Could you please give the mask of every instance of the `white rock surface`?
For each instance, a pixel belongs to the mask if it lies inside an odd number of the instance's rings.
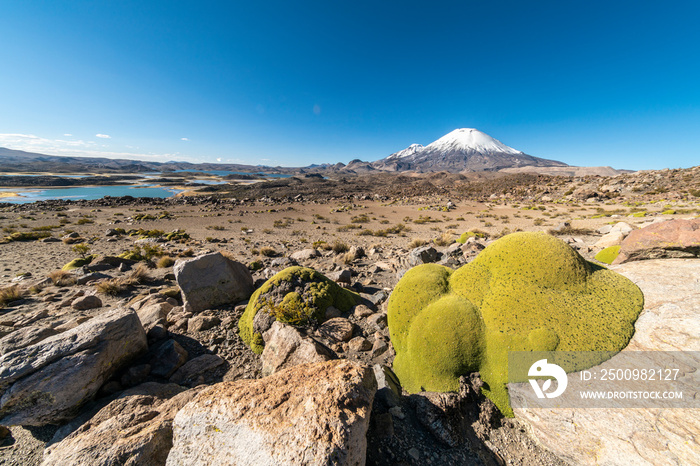
[[[336,360],[321,363],[300,365],[259,380],[242,380],[235,382],[224,382],[206,388],[175,415],[173,445],[166,464],[170,466],[224,465],[251,466],[311,464],[364,465],[366,456],[366,435],[376,384],[372,370],[366,366],[345,360]]]
[[[571,408],[547,409],[516,409],[514,414],[528,425],[532,433],[542,444],[568,463],[588,465],[679,465],[700,464],[700,409],[622,408],[613,409]],[[669,259],[626,263],[612,268],[637,284],[645,295],[645,308],[635,325],[635,334],[625,351],[700,351],[700,260]],[[510,387],[515,395],[517,387]],[[608,363],[614,362],[614,356]]]

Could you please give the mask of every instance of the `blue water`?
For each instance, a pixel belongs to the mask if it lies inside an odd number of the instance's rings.
[[[99,199],[105,196],[119,197],[122,196],[145,197],[165,198],[173,196],[182,190],[171,188],[163,188],[146,185],[139,185],[137,186],[129,185],[127,186],[98,186],[58,188],[44,188],[36,190],[30,190],[15,188],[6,188],[0,189],[0,192],[15,192],[21,195],[18,197],[4,197],[0,198],[0,202],[17,203],[28,203],[43,200],[59,199],[72,200],[88,200]]]
[[[258,172],[250,173],[233,171],[221,170],[211,170],[207,171],[193,170],[177,170],[174,172],[189,172],[196,173],[207,174],[224,177],[230,175],[261,175],[266,177],[279,178],[286,178],[292,176],[285,174],[271,174],[262,172]],[[163,177],[167,175],[167,173],[162,173]]]

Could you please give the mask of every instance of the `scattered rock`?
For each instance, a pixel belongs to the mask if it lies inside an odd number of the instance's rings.
[[[353,325],[347,318],[337,317],[328,320],[321,325],[318,330],[321,334],[329,338],[339,341],[349,341],[352,337],[353,329]]]
[[[275,321],[269,330],[264,333],[263,338],[265,342],[265,347],[261,357],[263,376],[267,376],[289,367],[301,364],[326,361],[334,359],[335,355],[330,350],[311,338],[305,338],[293,327]]]
[[[294,253],[290,255],[291,259],[298,262],[301,261],[307,261],[316,257],[320,257],[320,254],[318,250],[311,248],[305,249]]]
[[[355,306],[353,313],[355,317],[359,319],[367,317],[375,313],[371,309],[364,305],[360,304],[360,305]]]
[[[166,302],[158,302],[141,307],[137,312],[137,314],[144,328],[147,332],[160,323],[165,322],[169,312],[173,309],[173,305]]]
[[[48,338],[36,344],[0,356],[0,423],[7,425],[33,425],[38,426],[66,421],[74,417],[79,407],[94,396],[105,381],[132,359],[146,350],[146,335],[136,314],[132,310],[117,309],[107,312],[71,330]]]
[[[195,313],[223,304],[235,303],[249,298],[253,290],[253,279],[247,267],[240,263],[227,258],[218,252],[203,255],[187,260],[179,260],[174,267],[174,271],[178,285],[182,293],[185,308]]]
[[[151,373],[161,377],[168,378],[187,361],[188,353],[181,345],[174,340],[170,339],[162,343],[153,351],[153,355],[150,360],[151,369]]]
[[[87,310],[102,307],[102,300],[98,297],[94,295],[86,295],[77,298],[71,302],[71,308],[78,310]]]
[[[170,378],[170,382],[176,383],[181,385],[185,385],[199,375],[215,368],[221,365],[225,362],[222,358],[217,355],[209,354],[205,354],[190,360],[177,370]]]
[[[352,270],[348,269],[341,269],[341,270],[328,274],[328,278],[337,282],[350,284],[352,279]]]
[[[364,337],[359,336],[351,339],[348,343],[348,347],[350,351],[358,352],[367,351],[372,349],[372,344]]]
[[[223,382],[204,389],[175,416],[173,447],[167,459],[167,465],[242,464],[314,464],[363,465],[366,457],[366,434],[376,385],[371,368],[343,359],[321,363],[297,366],[260,380],[243,380],[235,382]]]
[[[409,254],[408,259],[408,266],[413,267],[423,264],[436,262],[438,259],[438,252],[434,247],[430,246],[424,246],[417,248],[413,249]]]
[[[219,325],[221,321],[218,317],[214,316],[206,316],[201,315],[190,318],[188,322],[188,332],[199,332],[207,330]]]

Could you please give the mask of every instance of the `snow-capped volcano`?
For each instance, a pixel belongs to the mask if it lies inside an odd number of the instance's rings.
[[[447,171],[451,172],[497,170],[504,168],[528,166],[568,166],[561,162],[533,157],[506,145],[494,138],[474,128],[461,128],[453,131],[426,146],[414,144],[403,150],[395,153],[373,164],[375,168],[394,171],[401,171],[410,170],[422,172],[431,171]]]
[[[461,128],[451,132],[425,147],[425,151],[431,151],[441,153],[448,153],[456,151],[467,152],[476,152],[484,154],[493,153],[502,153],[516,155],[524,154],[523,152],[512,148],[506,145],[494,138],[478,130],[471,128]]]

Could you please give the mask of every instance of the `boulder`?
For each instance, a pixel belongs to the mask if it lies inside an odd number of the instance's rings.
[[[181,345],[174,340],[170,339],[162,343],[153,351],[153,355],[150,360],[151,370],[151,374],[167,378],[169,377],[187,361],[188,353]]]
[[[438,252],[434,247],[430,246],[424,246],[417,248],[413,249],[409,254],[408,259],[408,263],[410,267],[414,267],[423,264],[436,262],[438,259]]]
[[[625,236],[624,234],[618,231],[611,231],[600,238],[593,246],[593,247],[602,249],[613,246],[618,245],[624,240]]]
[[[335,355],[327,348],[311,338],[303,337],[297,329],[279,322],[275,321],[270,328],[263,335],[265,346],[261,358],[263,376],[267,376],[296,365],[310,363],[326,361],[334,359]]]
[[[166,322],[167,315],[173,309],[173,305],[167,302],[156,302],[158,303],[149,304],[140,308],[137,312],[137,314],[144,328],[147,332],[157,325],[157,324]]]
[[[174,273],[183,297],[184,307],[192,312],[199,312],[219,305],[239,302],[248,299],[253,291],[253,279],[247,267],[239,262],[227,258],[220,253],[216,252],[177,262],[174,267]]]
[[[700,218],[690,220],[678,219],[651,224],[645,227],[631,232],[621,244],[619,254],[613,263],[618,264],[630,261],[650,259],[696,257],[700,256]]]
[[[207,330],[219,325],[221,321],[218,317],[214,316],[204,316],[201,315],[190,318],[188,321],[188,332],[199,332]]]
[[[81,405],[93,398],[102,385],[133,358],[145,351],[147,346],[146,335],[136,314],[131,310],[118,308],[107,312],[63,333],[47,338],[33,345],[11,352],[0,357],[0,425],[33,425],[38,426],[66,421],[74,417]]]
[[[320,252],[316,249],[311,248],[298,251],[290,255],[290,258],[295,261],[306,261],[320,256]]]
[[[87,310],[102,307],[102,302],[100,298],[94,295],[86,295],[77,298],[71,302],[71,308],[78,310]]]
[[[338,360],[312,364],[300,365],[259,380],[243,380],[219,383],[203,390],[175,416],[173,444],[166,464],[170,466],[226,464],[247,465],[306,464],[363,465],[366,458],[367,434],[370,412],[376,388],[372,370],[366,366],[345,360]]]
[[[581,407],[549,409],[538,408],[530,409],[522,408],[514,409],[516,417],[523,421],[538,441],[569,464],[593,465],[598,464],[614,465],[697,464],[698,448],[695,439],[700,438],[700,424],[697,420],[697,410],[653,408],[627,408],[593,409]],[[700,273],[700,260],[669,259],[634,262],[611,267],[617,272],[627,277],[640,287],[645,297],[644,311],[636,322],[634,336],[622,353],[637,351],[683,351],[685,355],[693,355],[700,351],[700,295],[697,290]],[[512,396],[518,396],[519,390],[531,390],[529,384],[508,384]],[[617,355],[607,361],[605,366],[614,367]],[[697,383],[691,387],[686,387],[688,392],[697,392]],[[570,374],[569,379],[576,378],[579,374]],[[679,386],[673,389],[684,390]]]
[[[43,325],[35,325],[21,328],[5,336],[0,339],[0,355],[6,354],[18,349],[26,347],[39,342],[49,337],[54,335],[58,332],[49,326]]]
[[[201,389],[184,390],[175,384],[165,384],[147,383],[130,390],[103,408],[90,419],[63,439],[47,446],[44,452],[43,466],[63,465],[80,466],[109,465],[164,465],[172,444],[172,421],[178,411],[193,398]]]
[[[170,378],[171,382],[183,385],[191,381],[196,377],[225,363],[225,361],[217,355],[211,354],[205,354],[190,360],[177,370]]]

